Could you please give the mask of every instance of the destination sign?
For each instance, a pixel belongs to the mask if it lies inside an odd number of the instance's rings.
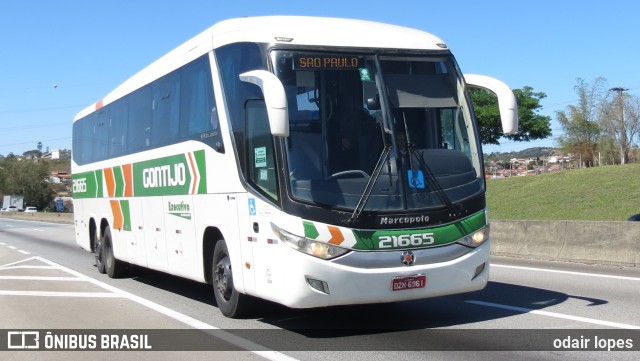
[[[303,55],[295,57],[294,70],[351,70],[360,68],[361,58],[354,56],[306,56]]]

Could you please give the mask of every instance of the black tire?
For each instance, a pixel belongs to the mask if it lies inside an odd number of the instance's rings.
[[[94,246],[95,263],[99,273],[104,274],[106,273],[105,262],[104,263],[105,257],[105,253],[103,240],[95,235],[93,238]]]
[[[214,294],[217,305],[222,314],[227,317],[234,318],[239,318],[247,313],[249,306],[249,296],[239,293],[234,287],[232,269],[229,255],[227,247],[224,241],[220,240],[216,245],[213,253],[212,272],[212,281]]]
[[[115,258],[113,251],[111,234],[110,233],[110,228],[107,227],[103,233],[102,242],[102,246],[104,250],[104,264],[106,272],[110,278],[117,278],[121,276],[126,273],[127,268],[127,264]]]

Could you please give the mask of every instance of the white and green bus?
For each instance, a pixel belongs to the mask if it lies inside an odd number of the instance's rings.
[[[484,76],[462,75],[446,43],[424,31],[367,21],[308,17],[255,17],[220,22],[148,66],[75,117],[73,125],[73,184],[76,238],[78,245],[95,254],[97,270],[116,278],[135,265],[210,284],[221,313],[234,318],[246,311],[252,298],[267,299],[293,308],[403,301],[483,289],[489,276],[489,226],[481,145],[467,86],[487,88],[497,95],[505,134],[518,129],[515,96],[504,83]]]

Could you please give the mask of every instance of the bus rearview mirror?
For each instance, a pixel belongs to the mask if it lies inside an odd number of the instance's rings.
[[[514,134],[518,132],[518,121],[517,102],[513,91],[503,82],[494,78],[482,75],[470,74],[465,74],[464,77],[467,85],[488,90],[495,94],[498,99],[499,110],[504,134]]]
[[[283,85],[280,81],[274,74],[264,70],[253,70],[239,75],[240,80],[246,82],[254,84],[260,87],[262,91],[266,105],[268,114],[271,134],[275,136],[289,137],[289,121],[288,114],[286,93]]]

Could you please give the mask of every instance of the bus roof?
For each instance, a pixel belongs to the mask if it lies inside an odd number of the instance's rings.
[[[439,38],[429,33],[415,29],[371,21],[336,18],[297,16],[265,16],[263,17],[249,17],[226,20],[218,23],[179,46],[133,76],[119,86],[102,99],[79,112],[73,121],[79,119],[170,72],[218,47],[237,42],[254,42],[258,43],[345,47],[426,50],[442,51],[447,49],[446,44]]]

